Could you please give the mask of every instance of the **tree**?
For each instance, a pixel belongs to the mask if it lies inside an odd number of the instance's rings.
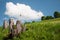
[[[33,24],[35,21],[32,21]]]
[[[60,13],[56,11],[55,13],[54,11],[54,17],[56,18],[60,18]]]
[[[42,15],[41,20],[45,20],[46,18],[47,17],[43,16]]]
[[[45,20],[54,19],[54,17],[50,16],[45,16],[47,17],[43,16],[42,16],[41,20]]]
[[[46,16],[46,20],[53,19],[55,18],[51,16]]]

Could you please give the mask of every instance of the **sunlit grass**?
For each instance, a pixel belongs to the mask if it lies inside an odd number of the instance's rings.
[[[13,40],[60,40],[60,18],[56,18],[58,19],[46,20],[43,21],[39,22],[41,21],[37,22],[28,24],[25,24],[25,25],[27,29],[27,30],[20,35],[18,36],[20,37],[14,37]],[[0,30],[0,39],[2,40],[2,38],[8,34],[8,32],[6,28],[3,32],[1,27]]]

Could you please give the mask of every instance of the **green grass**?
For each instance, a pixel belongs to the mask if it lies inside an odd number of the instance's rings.
[[[11,40],[60,40],[60,18],[56,18],[58,19],[46,20],[37,22],[28,24],[25,24],[25,25],[27,29],[27,30],[20,35],[18,36],[20,37],[15,37]],[[7,29],[4,29],[2,32],[2,26],[0,29],[0,39],[3,40],[2,38],[6,36],[7,36],[8,32]]]
[[[4,31],[2,27],[0,27],[0,40],[3,40],[4,37],[7,37],[8,31],[8,29],[4,29]]]

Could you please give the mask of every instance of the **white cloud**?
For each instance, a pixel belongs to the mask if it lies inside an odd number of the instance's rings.
[[[18,20],[26,21],[30,20],[34,20],[39,19],[43,16],[43,14],[40,10],[39,12],[32,9],[29,5],[23,4],[18,4],[20,3],[15,4],[11,2],[7,2],[9,3],[6,3],[6,8],[5,15],[9,15],[7,16],[12,17]]]

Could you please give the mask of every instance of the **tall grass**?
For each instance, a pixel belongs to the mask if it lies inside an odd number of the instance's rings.
[[[11,40],[60,40],[60,19],[58,18],[59,19],[47,20],[43,21],[39,22],[41,21],[37,22],[28,24],[25,24],[26,28],[27,28],[26,31],[19,35],[19,37],[15,37]],[[9,32],[5,29],[3,32],[1,29],[3,28],[0,28],[0,40],[1,39],[9,33],[6,32]],[[2,31],[2,32],[1,33],[1,31]]]

